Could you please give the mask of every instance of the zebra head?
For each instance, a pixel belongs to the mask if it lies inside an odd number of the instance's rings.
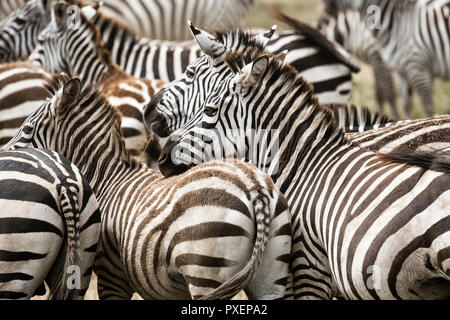
[[[14,11],[0,23],[0,63],[22,60],[28,57],[37,45],[39,32],[44,28],[48,21],[48,0],[29,0],[24,6]]]
[[[147,127],[161,137],[166,137],[189,121],[201,112],[201,107],[206,98],[215,86],[224,79],[232,75],[231,71],[223,61],[232,50],[243,52],[250,49],[257,48],[261,53],[275,32],[276,26],[266,33],[256,36],[253,34],[240,31],[234,32],[217,32],[217,38],[205,31],[199,29],[190,24],[190,28],[193,35],[205,55],[189,65],[183,75],[169,85],[155,96],[150,103],[145,109],[145,119]]]
[[[215,86],[214,90],[206,99],[199,116],[195,117],[184,126],[173,133],[164,147],[159,160],[159,166],[161,171],[165,176],[169,176],[182,173],[191,167],[214,159],[227,158],[234,158],[250,160],[249,145],[255,143],[262,128],[252,119],[251,111],[246,109],[242,102],[242,97],[250,94],[264,76],[269,62],[269,57],[264,55],[256,59],[233,76],[223,80]]]
[[[34,62],[51,72],[66,72],[71,75],[80,76],[82,83],[86,86],[90,83],[98,84],[104,75],[118,70],[111,60],[110,52],[105,49],[101,40],[101,36],[99,31],[93,23],[84,15],[79,6],[73,5],[67,0],[55,0],[52,5],[51,10],[51,21],[43,31],[39,34],[39,45],[33,54],[33,58]]]
[[[80,80],[76,78],[71,80],[64,74],[54,77],[47,87],[52,94],[52,99],[47,101],[30,115],[24,122],[16,136],[9,141],[1,150],[11,150],[21,148],[35,148],[52,150],[56,151],[56,146],[62,144],[67,144],[64,138],[54,133],[62,132],[58,119],[64,118],[68,110],[72,108],[77,103],[80,98],[81,84]]]

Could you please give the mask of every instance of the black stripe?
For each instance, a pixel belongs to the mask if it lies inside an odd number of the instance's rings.
[[[53,225],[47,222],[41,220],[21,218],[0,218],[0,234],[30,233],[43,233],[43,232],[56,234],[62,238],[63,238],[63,233],[57,228]]]
[[[3,291],[2,291],[0,291],[0,299],[19,299],[27,297],[27,294],[22,292]]]
[[[24,252],[17,252],[2,250],[0,250],[0,261],[20,261],[37,260],[45,258],[48,254],[49,253],[41,254],[30,252],[22,251]]]
[[[34,277],[30,275],[23,273],[0,273],[0,282],[8,282],[17,280],[21,280],[25,281],[32,280]]]

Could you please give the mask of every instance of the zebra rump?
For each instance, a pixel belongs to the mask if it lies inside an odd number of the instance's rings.
[[[81,299],[88,287],[100,233],[100,214],[97,201],[88,183],[75,166],[62,156],[54,152],[35,149],[22,149],[14,151],[0,151],[0,271],[0,298],[9,299],[30,299],[35,293],[40,294],[43,290],[43,280],[47,283],[51,292],[50,298],[56,300]]]

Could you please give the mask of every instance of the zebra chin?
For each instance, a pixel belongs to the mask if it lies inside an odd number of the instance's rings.
[[[189,165],[182,163],[175,163],[173,157],[173,149],[178,143],[177,139],[173,139],[168,141],[161,152],[158,162],[159,169],[165,177],[170,177],[181,174],[185,172],[196,165]]]
[[[170,134],[167,121],[163,114],[158,111],[156,107],[160,102],[164,95],[164,89],[162,89],[152,97],[151,101],[145,106],[144,111],[144,122],[147,128],[153,132],[160,137],[165,138],[169,136]]]

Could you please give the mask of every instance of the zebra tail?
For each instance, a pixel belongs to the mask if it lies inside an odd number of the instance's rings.
[[[240,291],[244,289],[252,279],[261,261],[265,247],[269,238],[270,220],[270,200],[265,194],[260,193],[253,203],[256,222],[256,239],[251,258],[247,264],[243,269],[210,293],[200,298],[199,300],[223,300],[230,299],[237,295]]]
[[[61,194],[61,207],[64,219],[66,230],[64,238],[64,242],[59,254],[51,271],[49,285],[51,293],[50,300],[73,300],[79,298],[81,288],[77,287],[77,283],[80,284],[82,275],[76,273],[75,276],[80,276],[75,281],[74,288],[69,287],[69,278],[71,272],[76,272],[81,269],[81,258],[80,233],[79,222],[80,212],[77,197],[70,191],[63,187]]]

